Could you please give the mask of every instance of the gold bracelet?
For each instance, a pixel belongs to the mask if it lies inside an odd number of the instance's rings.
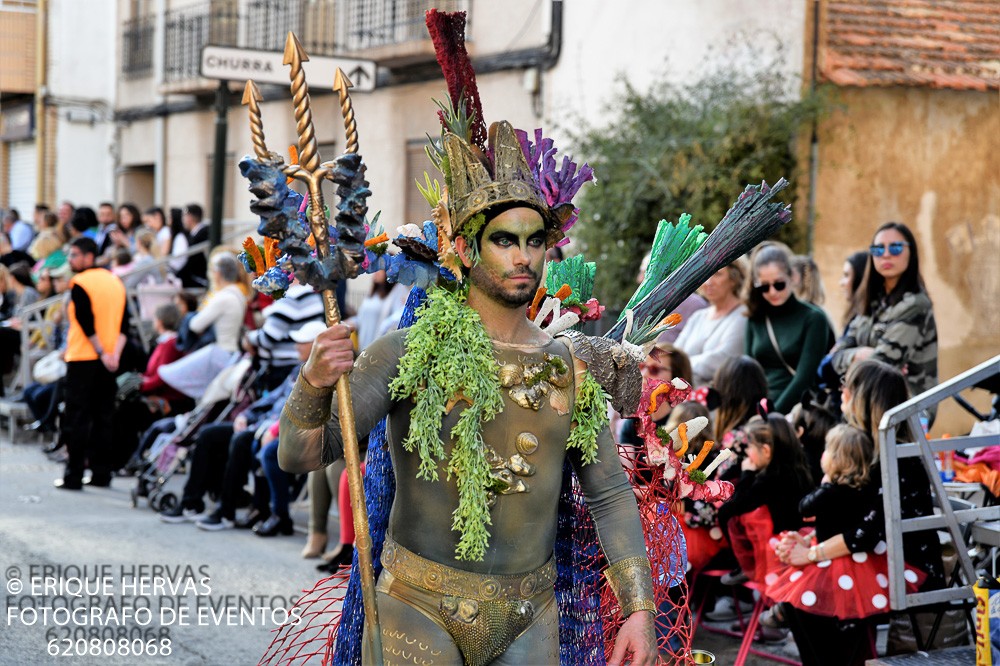
[[[656,612],[656,607],[653,595],[652,574],[648,557],[633,557],[621,560],[611,565],[605,572],[605,576],[620,605],[623,617],[627,617],[637,611],[645,611]]]
[[[322,427],[330,419],[333,388],[319,388],[312,386],[302,374],[301,368],[298,377],[286,401],[283,412],[290,422],[297,427],[303,429],[311,429]]]

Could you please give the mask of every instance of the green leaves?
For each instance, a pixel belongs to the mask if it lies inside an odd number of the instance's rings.
[[[452,529],[461,534],[455,552],[457,560],[476,561],[484,559],[489,542],[488,527],[492,524],[488,492],[496,490],[486,454],[487,447],[482,438],[482,424],[495,418],[503,410],[504,402],[493,344],[486,333],[478,313],[464,303],[468,292],[463,288],[453,293],[439,287],[429,290],[426,303],[417,312],[417,320],[407,334],[406,351],[400,360],[396,378],[389,385],[390,396],[395,400],[413,400],[409,431],[403,442],[404,450],[419,456],[418,479],[439,482],[439,468],[444,461],[447,480],[455,480],[459,496],[458,505],[453,514]],[[605,393],[588,371],[578,390],[572,413],[573,424],[566,447],[580,450],[582,462],[587,465],[597,460],[597,437],[608,424]],[[464,408],[449,434],[454,443],[449,457],[441,437],[443,420],[448,406]],[[569,367],[561,357],[553,357],[538,374],[539,380],[569,371]]]
[[[487,526],[491,524],[487,494],[491,481],[481,433],[482,423],[493,419],[503,409],[503,400],[493,348],[477,312],[465,305],[465,290],[452,293],[443,289],[432,289],[407,337],[406,352],[400,361],[397,377],[389,385],[390,394],[395,400],[413,399],[415,404],[411,414],[410,430],[403,444],[404,450],[417,453],[420,459],[418,478],[430,481],[439,481],[438,466],[447,457],[441,435],[443,418],[449,401],[460,396],[467,399],[464,410],[450,432],[454,445],[446,466],[448,479],[455,478],[459,493],[459,503],[453,515],[453,529],[461,533],[455,556],[460,560],[480,560],[484,557],[489,538]]]
[[[797,90],[798,84],[780,73],[781,68],[773,64],[751,73],[737,66],[721,66],[691,86],[676,86],[662,81],[643,94],[628,85],[615,99],[600,127],[586,127],[574,137],[576,154],[585,155],[599,177],[599,185],[585,190],[580,204],[581,218],[575,230],[580,251],[600,265],[595,292],[610,308],[621,308],[634,289],[640,260],[651,245],[659,220],[690,212],[693,222],[712,230],[747,183],[773,182],[783,175],[793,183],[788,192],[794,193],[797,162],[794,141],[820,113],[822,105],[816,93],[801,99],[789,97],[788,90]],[[780,239],[801,250],[805,237],[803,221],[785,226]]]
[[[583,464],[591,464],[597,460],[597,437],[609,424],[607,413],[607,397],[601,386],[588,371],[578,388],[572,416],[573,424],[567,444],[567,449],[575,448],[580,451]]]
[[[421,184],[419,180],[414,180],[419,191],[431,209],[435,208],[441,200],[443,196],[443,192],[442,187],[437,179],[432,180],[425,170],[424,175],[425,183]]]

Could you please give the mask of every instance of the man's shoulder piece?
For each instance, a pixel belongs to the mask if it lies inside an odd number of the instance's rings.
[[[585,363],[590,373],[611,399],[612,405],[620,414],[633,414],[638,407],[642,386],[642,380],[637,361],[618,343],[608,338],[589,336],[574,330],[566,330],[555,337],[567,341],[575,358]]]

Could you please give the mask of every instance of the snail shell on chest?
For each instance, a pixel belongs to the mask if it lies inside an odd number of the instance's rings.
[[[524,455],[529,455],[537,451],[539,444],[537,437],[531,433],[520,433],[515,440],[515,446],[520,453]]]

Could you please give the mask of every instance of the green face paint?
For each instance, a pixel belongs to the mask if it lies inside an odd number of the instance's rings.
[[[471,284],[491,298],[509,307],[523,306],[531,301],[540,283],[545,252],[546,233],[541,216],[531,208],[513,208],[502,213],[488,223],[482,233],[479,250],[479,261],[471,268],[469,276]]]

